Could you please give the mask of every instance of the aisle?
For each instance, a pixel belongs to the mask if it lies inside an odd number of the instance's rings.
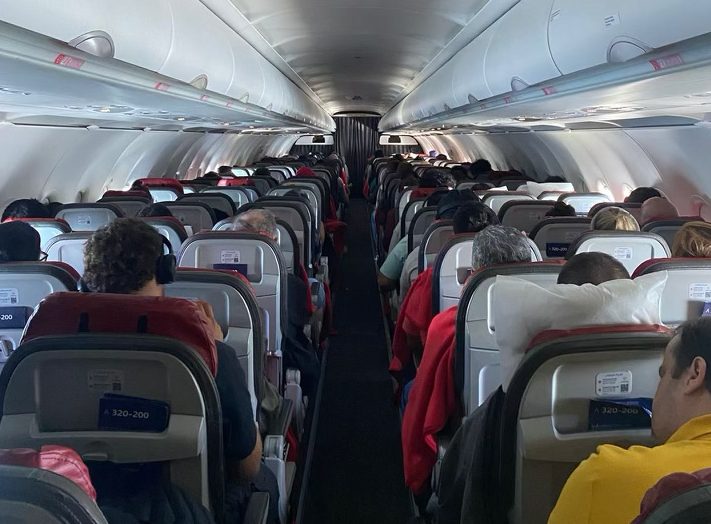
[[[392,402],[392,389],[387,367],[387,351],[369,234],[367,205],[364,200],[353,200],[350,209],[348,239],[349,254],[344,258],[344,285],[337,298],[335,311],[337,336],[332,337],[328,356],[313,457],[302,524],[344,524],[357,523],[398,524],[407,522],[411,515],[410,499],[403,480],[398,411]]]

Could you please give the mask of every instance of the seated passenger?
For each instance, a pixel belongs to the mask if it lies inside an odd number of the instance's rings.
[[[436,512],[438,524],[470,524],[495,521],[496,509],[490,502],[496,496],[491,487],[495,485],[494,471],[497,467],[499,425],[505,392],[502,385],[480,406],[466,417],[452,439],[442,462]],[[604,253],[592,252],[575,255],[565,263],[558,276],[557,283],[576,285],[590,284],[597,285],[607,281],[630,278],[629,274],[619,261]]]
[[[557,201],[551,209],[545,213],[545,217],[576,217],[576,212],[574,207],[566,203]]]
[[[145,218],[150,217],[172,217],[173,215],[168,207],[161,203],[153,203],[143,208],[138,212],[136,216]]]
[[[15,221],[12,221],[0,224],[0,262],[38,261],[42,256],[46,259],[46,254],[42,253],[40,246],[40,235],[33,227],[26,223]]]
[[[228,496],[228,504],[235,503],[227,512],[236,515],[243,512],[249,491],[240,485],[245,481],[266,486],[259,491],[270,491],[270,498],[275,498],[277,491],[275,485],[276,481],[261,463],[262,445],[253,414],[249,391],[235,351],[223,342],[223,333],[215,319],[211,306],[203,301],[197,301],[214,327],[218,359],[217,373],[215,380],[221,403],[224,431],[224,451],[226,463],[226,481],[232,484]],[[103,293],[118,293],[148,296],[163,296],[163,288],[157,279],[157,261],[163,253],[163,238],[154,228],[136,218],[120,218],[95,232],[86,244],[84,260],[85,264],[84,283],[89,291]],[[277,504],[270,506],[270,521],[274,522],[278,515]]]
[[[597,451],[579,465],[568,479],[548,520],[549,524],[580,522],[614,524],[627,524],[637,516],[643,496],[662,477],[675,472],[691,472],[711,466],[711,339],[711,318],[702,318],[682,324],[665,350],[662,364],[659,369],[660,378],[652,409],[652,433],[661,444],[655,447],[636,446],[626,449],[613,445],[599,445]]]
[[[644,225],[650,222],[657,220],[676,218],[679,216],[678,212],[674,205],[666,199],[661,197],[653,197],[644,201],[641,207],[640,225]]]
[[[640,231],[639,225],[635,218],[627,211],[621,208],[615,206],[605,207],[592,217],[591,229],[601,231]]]
[[[406,483],[416,495],[426,495],[429,484],[428,480],[437,457],[436,435],[462,411],[454,389],[454,355],[457,306],[453,306],[433,318],[428,331],[421,362],[409,395],[409,399],[403,416],[402,431],[403,460]],[[512,227],[493,225],[483,229],[474,239],[472,250],[472,270],[500,264],[531,261],[530,245],[524,234]]]
[[[675,235],[672,247],[672,257],[711,258],[711,224],[699,221],[685,223]]]
[[[6,207],[2,215],[1,222],[5,222],[21,218],[51,218],[47,206],[35,199],[20,199],[12,202]]]
[[[478,159],[470,164],[469,169],[471,177],[475,179],[488,176],[492,172],[492,168],[491,164],[488,160],[484,159]]]
[[[664,196],[659,192],[661,191],[651,187],[639,187],[633,190],[632,190],[628,197],[623,201],[626,203],[642,203],[651,198]]]

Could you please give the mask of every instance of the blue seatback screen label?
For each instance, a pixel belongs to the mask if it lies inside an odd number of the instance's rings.
[[[98,426],[100,430],[112,431],[163,432],[168,426],[170,415],[170,406],[166,402],[111,393],[106,393],[99,401],[99,417]]]
[[[20,306],[13,306],[11,307],[0,307],[0,330],[5,329],[23,329],[32,313],[33,309],[28,307]]]
[[[652,398],[632,398],[624,399],[589,400],[588,429],[592,431],[606,431],[632,429],[645,429],[651,427],[651,418]]]
[[[228,263],[220,263],[218,264],[213,264],[213,269],[218,270],[227,270],[236,271],[246,277],[248,276],[248,264]]]
[[[560,258],[565,257],[567,253],[571,243],[546,243],[546,256],[550,258]]]

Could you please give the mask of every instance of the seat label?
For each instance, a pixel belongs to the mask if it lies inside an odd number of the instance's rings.
[[[19,303],[19,292],[17,288],[2,288],[0,291],[0,305],[15,305]]]
[[[168,427],[170,416],[170,407],[168,403],[161,401],[108,393],[99,400],[99,419],[98,423],[99,429],[112,431],[129,431],[162,432]]]
[[[90,216],[86,215],[76,216],[76,223],[80,226],[90,226],[92,222]]]
[[[113,392],[121,392],[123,388],[124,378],[123,371],[119,370],[103,369],[97,369],[88,371],[88,386],[90,390]]]
[[[613,257],[619,260],[628,260],[632,258],[632,248],[628,247],[616,247],[613,252]]]
[[[241,260],[241,256],[240,251],[236,250],[221,250],[221,264],[238,264]]]
[[[565,257],[571,244],[567,243],[546,243],[546,256],[550,258],[559,257]]]
[[[711,301],[711,283],[693,283],[689,285],[689,298],[693,300],[706,301]]]
[[[605,397],[627,395],[632,392],[632,372],[628,370],[623,371],[600,373],[596,375],[596,393],[598,397]]]

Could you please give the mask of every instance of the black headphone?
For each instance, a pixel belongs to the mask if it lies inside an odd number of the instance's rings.
[[[158,284],[162,285],[169,284],[175,281],[177,266],[177,259],[173,253],[172,246],[168,240],[163,235],[159,235],[161,239],[161,248],[163,251],[166,247],[168,252],[167,254],[162,254],[156,259],[155,277]],[[83,278],[80,278],[78,286],[80,292],[91,292]]]

